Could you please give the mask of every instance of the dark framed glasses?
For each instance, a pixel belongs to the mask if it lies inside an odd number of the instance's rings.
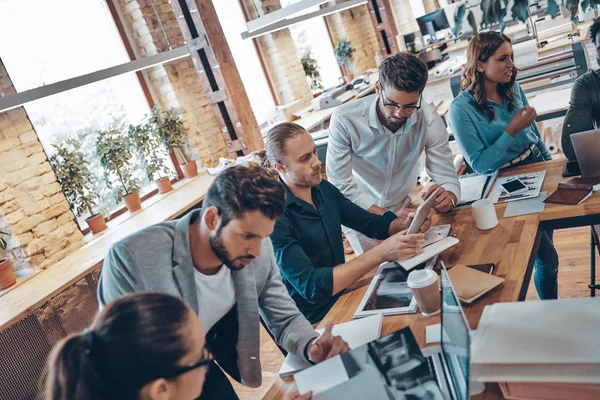
[[[172,369],[172,371],[164,378],[170,379],[174,378],[185,373],[198,368],[212,364],[213,360],[213,355],[207,350],[209,349],[204,348],[202,357],[198,361],[188,365],[184,366],[178,366]]]
[[[390,102],[383,96],[383,90],[380,93],[380,98],[383,105],[390,112],[395,114],[402,111],[405,115],[412,114],[415,110],[419,110],[422,105],[422,93],[419,97],[419,101],[417,105],[400,105],[396,103]]]

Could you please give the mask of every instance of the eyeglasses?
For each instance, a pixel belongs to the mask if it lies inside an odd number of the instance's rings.
[[[422,95],[419,96],[419,101],[418,105],[401,105],[388,101],[383,95],[383,90],[380,94],[382,103],[385,108],[391,113],[396,114],[399,112],[403,112],[404,115],[408,115],[412,114],[416,110],[420,110],[422,103]]]
[[[207,348],[203,348],[203,354],[200,360],[192,364],[185,366],[178,366],[173,369],[165,378],[169,379],[170,378],[174,378],[185,373],[198,368],[209,365],[213,362],[213,355],[209,352]]]

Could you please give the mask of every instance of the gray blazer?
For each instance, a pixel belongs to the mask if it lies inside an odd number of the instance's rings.
[[[121,240],[112,247],[105,259],[98,287],[98,300],[102,306],[125,293],[149,291],[167,293],[180,298],[197,313],[199,308],[189,237],[189,227],[191,222],[200,216],[199,209],[178,220],[165,222],[147,228]],[[236,295],[239,331],[237,348],[238,358],[237,363],[243,384],[252,387],[260,386],[262,377],[259,353],[259,312],[279,344],[291,353],[304,358],[305,348],[310,340],[318,336],[310,324],[298,310],[283,284],[274,258],[271,240],[267,238],[263,240],[261,256],[239,271],[232,271]]]

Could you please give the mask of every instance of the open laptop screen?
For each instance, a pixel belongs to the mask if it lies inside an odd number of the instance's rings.
[[[441,314],[442,338],[442,349],[448,370],[446,373],[449,378],[450,384],[451,395],[453,399],[462,400],[468,400],[469,396],[469,390],[468,386],[469,380],[470,341],[469,326],[459,301],[453,289],[445,267],[442,262],[441,281],[441,292],[442,310]]]

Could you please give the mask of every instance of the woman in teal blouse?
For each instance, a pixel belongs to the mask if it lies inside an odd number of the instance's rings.
[[[515,81],[518,69],[514,65],[511,41],[507,36],[497,32],[487,32],[476,35],[471,40],[467,49],[467,63],[463,74],[462,91],[452,102],[449,115],[454,136],[467,162],[479,174],[512,166],[551,160],[551,156],[541,137],[535,121],[537,115],[535,109],[529,106],[523,90]],[[557,286],[558,256],[552,242],[552,231],[546,231],[542,237],[538,254],[535,263],[535,286],[541,299],[557,299]]]

